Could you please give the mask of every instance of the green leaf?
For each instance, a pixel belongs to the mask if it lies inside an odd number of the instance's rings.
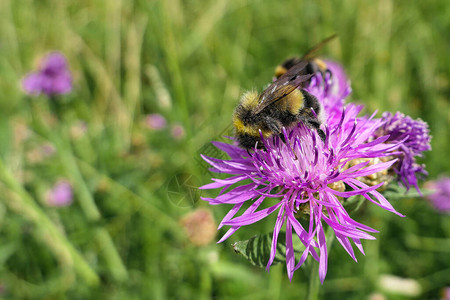
[[[267,234],[256,235],[248,240],[235,242],[232,246],[236,253],[243,255],[250,263],[256,266],[262,267],[266,267],[267,264],[270,257],[271,246],[272,242],[272,237],[273,233],[269,233]],[[277,242],[276,253],[272,266],[281,262],[285,262],[286,258],[285,233],[280,231]],[[294,239],[294,252],[301,253],[305,248],[303,244],[298,240]]]
[[[6,262],[11,256],[13,254],[17,251],[17,245],[13,243],[9,243],[9,244],[2,245],[0,248],[0,266],[4,266],[4,265]]]

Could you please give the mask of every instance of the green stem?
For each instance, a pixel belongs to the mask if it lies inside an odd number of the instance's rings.
[[[307,300],[316,300],[318,299],[320,282],[319,277],[319,262],[314,260],[312,260],[311,268],[310,273],[308,295]],[[329,253],[331,247],[334,240],[334,232],[332,228],[330,227],[329,226],[326,232],[327,252]]]
[[[102,217],[92,197],[90,192],[85,184],[84,180],[78,168],[78,167],[69,147],[53,138],[59,153],[61,161],[66,171],[66,174],[70,174],[71,179],[76,183],[79,201],[81,207],[86,217],[89,221],[94,222],[98,221]]]
[[[319,262],[313,260],[311,264],[310,276],[309,281],[308,295],[307,300],[314,300],[318,299],[319,287],[319,275],[318,277]]]
[[[72,266],[79,275],[90,285],[97,285],[99,282],[99,278],[82,256],[72,245],[53,223],[44,212],[5,166],[2,159],[0,157],[0,179],[11,192],[11,197],[5,197],[6,202],[11,209],[17,212],[23,217],[35,225],[37,229],[40,233],[43,240],[54,254],[68,265]]]
[[[200,294],[199,299],[210,299],[212,294],[212,283],[211,276],[210,272],[208,268],[204,263],[205,262],[201,262],[199,267],[200,267],[200,289],[201,293]]]
[[[32,110],[34,117],[36,126],[57,148],[60,159],[65,170],[66,175],[76,188],[78,194],[77,198],[79,202],[83,212],[90,223],[95,224],[101,220],[101,214],[80,171],[72,151],[70,140],[63,138],[70,136],[63,130],[59,131],[50,129],[48,125],[42,120],[41,115],[49,112],[48,103],[43,103],[41,108],[34,104],[32,106]],[[105,228],[99,227],[95,231],[95,237],[97,242],[100,246],[107,265],[114,279],[118,281],[125,281],[128,277],[128,273],[120,257],[109,233]]]
[[[167,227],[175,237],[181,241],[186,241],[186,236],[180,229],[179,223],[172,217],[168,215],[165,211],[161,210],[140,195],[129,189],[125,186],[106,175],[101,173],[100,171],[88,163],[78,158],[77,163],[81,171],[85,176],[98,181],[106,182],[109,186],[108,190],[115,195],[124,195],[124,197],[130,200],[138,211],[148,218],[159,219],[161,226]],[[149,198],[157,197],[150,194]]]
[[[281,287],[283,279],[283,272],[284,268],[280,266],[274,266],[276,267],[272,267],[269,274],[270,278],[267,293],[267,298],[265,299],[279,299],[281,296]]]
[[[57,138],[53,139],[59,150],[60,158],[65,169],[66,173],[75,184],[77,188],[78,196],[78,200],[83,211],[88,221],[94,224],[98,222],[101,219],[101,215],[81,173],[74,157],[71,149],[67,142],[61,142]],[[99,226],[95,231],[96,233],[96,240],[100,246],[111,273],[114,278],[119,281],[125,281],[128,277],[128,273],[117,251],[110,235],[106,229]]]

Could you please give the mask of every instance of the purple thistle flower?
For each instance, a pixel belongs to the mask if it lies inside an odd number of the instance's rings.
[[[185,132],[184,127],[180,124],[176,124],[172,126],[171,133],[172,137],[176,140],[180,140],[185,136]]]
[[[47,204],[50,206],[54,206],[59,207],[66,206],[70,205],[73,201],[73,193],[71,183],[65,180],[60,180],[53,186],[51,190],[48,191],[46,196]]]
[[[66,58],[59,52],[51,52],[44,57],[37,71],[30,73],[23,78],[22,83],[23,89],[30,95],[45,93],[49,98],[50,96],[69,93],[72,89],[72,76],[68,66]]]
[[[445,213],[450,213],[450,177],[443,177],[435,181],[430,181],[425,184],[425,187],[430,190],[432,190],[435,192],[432,194],[427,196],[427,198],[438,211]]]
[[[445,287],[442,291],[441,293],[442,295],[440,299],[441,300],[450,300],[450,287]]]
[[[398,163],[394,166],[394,170],[398,176],[398,180],[408,189],[413,185],[420,194],[416,175],[427,175],[424,165],[419,165],[416,161],[416,157],[422,157],[422,153],[431,149],[430,141],[431,137],[429,134],[428,124],[419,119],[418,120],[414,120],[410,117],[398,112],[394,116],[390,112],[386,112],[381,116],[385,123],[379,129],[376,136],[390,135],[386,143],[400,143],[397,156],[399,159]]]
[[[324,222],[333,229],[337,239],[352,258],[357,261],[350,241],[364,254],[360,239],[376,239],[368,233],[377,231],[357,222],[349,216],[340,200],[353,196],[360,195],[377,205],[401,216],[384,197],[376,189],[382,185],[369,186],[356,178],[369,175],[388,169],[396,160],[369,165],[367,161],[348,167],[348,163],[359,158],[368,158],[385,157],[397,146],[383,143],[389,138],[385,136],[368,142],[383,121],[370,118],[358,120],[357,115],[362,107],[349,104],[341,112],[339,121],[326,129],[326,138],[325,143],[321,141],[316,132],[299,123],[297,127],[283,131],[285,143],[277,136],[267,139],[262,138],[266,151],[257,149],[251,154],[235,145],[215,142],[214,145],[225,152],[230,156],[229,161],[201,156],[213,167],[211,171],[218,173],[227,173],[234,176],[224,179],[213,179],[213,183],[205,185],[201,189],[222,189],[216,198],[201,198],[213,205],[230,204],[234,206],[220,224],[219,228],[225,225],[232,226],[219,242],[224,241],[242,226],[252,224],[277,211],[277,218],[274,228],[271,253],[267,266],[268,270],[274,259],[278,236],[282,227],[286,225],[286,263],[289,279],[310,255],[319,262],[319,276],[322,283],[326,275],[328,258],[324,228]],[[293,231],[306,248],[297,263],[292,243]],[[303,215],[309,215],[309,226],[303,226],[297,219]],[[247,201],[251,205],[239,216],[235,216]],[[263,203],[273,202],[268,208],[256,210]],[[346,185],[352,190],[346,191],[337,187]],[[237,188],[233,185],[242,182]]]
[[[167,122],[165,118],[162,115],[158,114],[154,113],[156,114],[151,114],[147,115],[146,120],[145,119],[146,124],[149,129],[157,130],[161,130],[165,128],[167,124]]]

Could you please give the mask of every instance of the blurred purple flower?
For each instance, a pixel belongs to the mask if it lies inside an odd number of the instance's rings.
[[[22,83],[23,90],[29,94],[39,94],[43,93],[50,97],[50,96],[69,93],[72,89],[72,76],[65,57],[59,52],[51,52],[44,57],[37,71],[30,73],[23,78]]]
[[[408,190],[412,185],[420,193],[416,176],[427,175],[424,165],[421,165],[416,162],[416,157],[422,157],[422,153],[425,151],[431,150],[429,130],[428,124],[419,119],[418,120],[414,120],[410,117],[398,112],[394,116],[389,112],[385,112],[382,116],[384,123],[379,129],[376,136],[390,135],[386,143],[401,143],[401,145],[396,156],[400,159],[397,164],[393,167],[398,177],[398,179]]]
[[[157,130],[161,130],[165,128],[167,124],[166,120],[162,115],[158,114],[148,114],[146,118],[146,124],[149,129]]]
[[[444,300],[450,300],[450,287],[445,287],[442,291],[442,297],[439,299]]]
[[[44,143],[41,147],[42,154],[47,157],[49,157],[53,155],[56,151],[56,149],[54,145],[50,143]]]
[[[430,181],[425,184],[425,188],[426,188],[435,192],[432,194],[427,196],[427,198],[438,211],[445,213],[450,213],[450,177],[443,177],[435,181]]]
[[[73,193],[71,183],[65,180],[60,180],[53,186],[51,190],[48,191],[46,196],[47,204],[50,206],[54,206],[59,207],[66,206],[70,205],[73,201]]]
[[[179,124],[175,124],[177,125],[172,126],[171,133],[172,137],[176,139],[176,140],[180,140],[181,139],[185,136],[185,132],[183,126]]]

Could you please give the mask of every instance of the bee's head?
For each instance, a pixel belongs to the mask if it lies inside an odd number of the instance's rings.
[[[248,91],[241,96],[240,104],[237,106],[233,116],[233,123],[235,131],[235,135],[241,147],[247,149],[254,149],[257,142],[257,148],[261,149],[264,148],[263,144],[261,140],[259,131],[261,130],[261,121],[258,115],[254,115],[253,112],[255,108],[258,104],[259,98],[259,94],[255,91]],[[265,133],[264,129],[262,133]]]

